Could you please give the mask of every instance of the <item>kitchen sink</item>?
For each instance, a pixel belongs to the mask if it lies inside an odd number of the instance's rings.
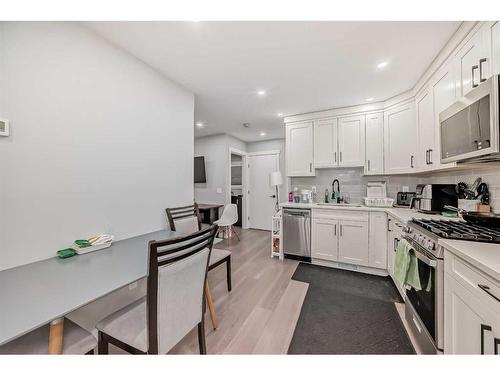
[[[362,205],[360,204],[342,203],[316,203],[319,205],[324,206],[328,206],[345,207],[362,207]]]

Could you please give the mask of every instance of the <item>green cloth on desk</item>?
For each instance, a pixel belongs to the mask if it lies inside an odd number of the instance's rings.
[[[398,244],[396,251],[394,276],[398,283],[403,287],[412,287],[418,291],[422,289],[420,281],[418,266],[418,261],[415,255],[415,251],[410,243],[406,239],[401,239]]]

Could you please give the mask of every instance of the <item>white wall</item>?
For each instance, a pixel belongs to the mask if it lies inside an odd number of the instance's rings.
[[[192,93],[170,81],[137,59],[115,47],[77,23],[26,22],[0,22],[0,116],[11,119],[12,137],[0,139],[0,270],[53,256],[57,250],[69,246],[73,240],[104,232],[112,233],[119,239],[165,228],[164,207],[187,204],[193,201],[193,126],[194,98]]]
[[[196,202],[201,203],[213,203],[226,204],[227,193],[229,184],[229,149],[234,148],[242,151],[246,151],[246,146],[245,142],[226,134],[216,135],[196,138],[194,142],[194,150],[195,156],[204,156],[207,182],[203,184],[195,184],[194,193]],[[219,187],[220,193],[216,192]]]

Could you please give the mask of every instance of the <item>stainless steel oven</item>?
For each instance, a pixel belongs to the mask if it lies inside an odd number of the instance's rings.
[[[499,141],[499,75],[494,75],[479,85],[463,97],[439,114],[441,153],[441,162],[446,163],[477,158],[481,159],[486,157],[495,159],[499,157],[500,146]]]
[[[405,228],[404,238],[411,243],[415,251],[415,255],[417,259],[419,278],[420,278],[421,290],[417,290],[413,287],[406,290],[406,318],[413,332],[415,337],[424,353],[438,353],[443,350],[444,338],[444,263],[442,257],[442,252],[437,247],[437,240],[435,241],[420,230],[416,228]]]

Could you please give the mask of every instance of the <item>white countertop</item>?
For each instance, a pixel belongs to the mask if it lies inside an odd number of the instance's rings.
[[[493,278],[500,282],[500,244],[485,243],[481,242],[466,241],[443,239],[439,239],[438,243],[457,256],[465,260],[477,268],[481,270]]]
[[[386,208],[380,207],[370,207],[362,205],[358,206],[330,205],[325,205],[314,203],[301,203],[285,202],[280,204],[281,207],[292,208],[315,209],[328,209],[332,210],[355,211],[381,212],[385,212],[391,216],[405,224],[414,218],[425,219],[442,219],[461,220],[457,218],[450,218],[439,215],[432,215],[420,213],[412,209],[400,207],[390,207]]]

